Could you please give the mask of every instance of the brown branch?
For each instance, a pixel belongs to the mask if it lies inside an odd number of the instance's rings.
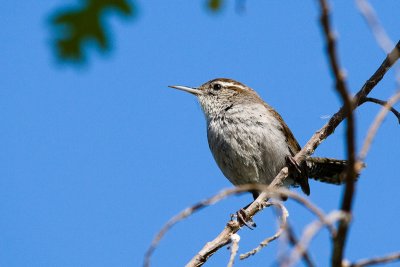
[[[375,258],[361,260],[351,264],[347,266],[351,267],[363,267],[380,264],[393,262],[395,261],[399,261],[400,259],[400,252],[398,252],[384,256]]]
[[[315,149],[330,135],[333,133],[336,128],[345,118],[345,114],[344,107],[341,107],[338,112],[333,115],[330,119],[321,129],[316,132],[302,149],[294,158],[299,165],[304,161],[306,157],[314,153]],[[210,256],[212,256],[217,250],[225,245],[229,242],[230,235],[237,232],[243,224],[237,222],[233,223],[229,222],[219,235],[205,245],[188,264],[188,266],[200,266],[204,264]],[[398,59],[400,55],[400,42],[398,42],[395,48],[389,54],[371,77],[365,83],[358,93],[354,96],[353,101],[352,110],[361,105],[360,100],[366,97],[380,81],[391,67]],[[249,220],[260,211],[259,208],[265,200],[269,198],[270,193],[264,191],[252,204],[245,209],[246,216]],[[282,169],[269,186],[269,188],[275,188],[281,186],[288,173],[287,167]]]
[[[398,41],[396,45],[392,50],[387,56],[380,66],[370,78],[366,82],[361,89],[355,96],[353,101],[356,106],[359,106],[365,102],[365,99],[374,87],[379,83],[386,73],[400,57],[400,41]]]
[[[350,95],[349,95],[344,75],[340,67],[337,54],[335,37],[331,29],[330,14],[328,4],[326,0],[319,0],[321,12],[321,17],[320,19],[324,34],[331,71],[332,71],[335,78],[335,86],[343,101],[344,105],[344,113],[347,120],[346,138],[347,144],[347,153],[348,165],[346,175],[346,181],[344,195],[342,200],[341,209],[344,212],[349,213],[351,212],[355,189],[355,181],[356,173],[354,168],[355,166],[355,144],[354,131],[353,103]],[[347,235],[349,224],[345,221],[340,221],[337,235],[334,239],[332,261],[332,267],[340,267],[342,262]]]
[[[269,201],[268,200],[267,205],[271,205],[275,206],[279,208],[281,212],[281,219],[279,224],[279,228],[276,233],[272,236],[267,238],[260,243],[257,247],[250,251],[246,253],[240,255],[240,259],[242,260],[254,255],[259,252],[262,248],[266,247],[269,243],[275,240],[280,237],[282,233],[286,230],[287,222],[287,218],[289,214],[287,210],[283,204],[279,202],[273,202]]]
[[[388,103],[387,102],[379,99],[367,97],[365,99],[364,97],[364,102],[370,102],[378,104],[382,106],[384,106]],[[395,109],[391,105],[390,110],[397,118],[399,122],[400,125],[400,112]]]
[[[264,207],[265,203],[264,199],[274,197],[280,197],[282,194],[296,201],[316,215],[327,226],[331,236],[336,236],[336,231],[334,226],[325,221],[325,214],[316,206],[306,199],[295,193],[283,188],[274,187],[258,184],[241,186],[230,190],[240,192],[254,190],[263,191],[257,199],[245,210],[246,214],[245,218],[250,219]],[[210,256],[211,256],[220,248],[229,243],[230,236],[238,231],[244,224],[242,221],[229,221],[224,229],[213,241],[206,244],[201,251],[196,254],[186,266],[200,266],[204,264]],[[280,172],[284,173],[284,169]],[[250,218],[249,215],[254,214]],[[266,198],[261,197],[266,195]]]
[[[150,266],[150,260],[153,253],[156,248],[161,240],[168,231],[176,224],[201,209],[207,206],[211,205],[232,194],[236,194],[244,191],[239,188],[235,188],[231,189],[225,190],[216,195],[212,197],[202,201],[190,207],[185,209],[181,212],[170,219],[162,228],[157,234],[154,238],[150,246],[146,252],[144,259],[144,263],[143,266],[148,267]],[[231,241],[227,240],[225,244],[229,243]]]
[[[253,190],[264,191],[268,191],[269,196],[280,198],[282,194],[299,203],[315,215],[326,224],[331,235],[334,236],[336,233],[334,226],[324,222],[325,216],[324,212],[322,211],[315,205],[305,198],[296,193],[283,188],[270,189],[268,185],[254,184],[249,184],[225,190],[184,210],[170,219],[157,234],[153,240],[145,255],[143,266],[147,267],[150,266],[150,260],[154,251],[165,234],[176,224],[194,213],[207,206],[214,204],[223,199],[231,195],[246,192]],[[220,248],[231,242],[231,235],[237,232],[232,232],[232,229],[241,229],[239,228],[245,224],[237,221],[230,220],[224,230],[219,236],[221,238],[226,236],[226,232],[231,231],[228,239],[222,238],[219,244],[213,243],[208,243],[206,246],[210,254],[216,251]],[[266,203],[262,202],[257,208],[261,210],[265,207]],[[201,260],[202,255],[198,254],[198,259]],[[188,264],[187,266],[197,266]]]
[[[375,38],[376,41],[380,47],[385,53],[389,53],[394,45],[392,41],[386,32],[384,28],[380,22],[378,17],[374,9],[367,0],[356,0],[357,6],[362,16],[366,22]],[[384,106],[387,102],[374,98],[370,98],[368,97],[364,99],[367,102],[372,102]],[[398,120],[400,125],[400,114],[397,110],[392,107],[391,110]],[[397,78],[399,81],[400,77],[399,68],[397,68]]]

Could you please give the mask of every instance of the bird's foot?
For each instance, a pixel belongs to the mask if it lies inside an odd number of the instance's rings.
[[[251,231],[252,230],[256,227],[256,223],[250,218],[248,218],[245,210],[244,209],[240,209],[236,214],[237,219],[239,223],[244,225],[248,227]]]

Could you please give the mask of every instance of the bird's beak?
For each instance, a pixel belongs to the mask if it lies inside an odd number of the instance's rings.
[[[193,94],[197,96],[197,95],[201,95],[203,92],[197,88],[195,88],[184,86],[168,86],[168,87],[180,90]]]

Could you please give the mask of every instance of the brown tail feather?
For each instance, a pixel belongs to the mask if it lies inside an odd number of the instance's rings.
[[[347,160],[340,160],[328,158],[324,158],[312,157],[313,158],[308,158],[306,162],[308,167],[308,172],[309,178],[326,183],[339,185],[345,183],[345,178],[343,173],[347,166]]]

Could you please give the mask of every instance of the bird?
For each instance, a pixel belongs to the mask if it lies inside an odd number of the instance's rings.
[[[175,85],[169,87],[187,92],[195,96],[199,102],[206,119],[207,129],[207,136],[209,147],[216,162],[224,175],[233,185],[238,186],[246,184],[258,184],[269,185],[284,166],[288,166],[290,171],[284,182],[283,187],[300,187],[306,195],[310,194],[309,178],[332,184],[342,184],[344,179],[342,174],[347,166],[347,161],[329,158],[307,157],[302,165],[298,166],[293,157],[302,149],[290,129],[277,111],[261,99],[255,90],[237,81],[227,78],[218,78],[209,81],[198,87]],[[251,191],[255,200],[258,196],[260,191]]]

